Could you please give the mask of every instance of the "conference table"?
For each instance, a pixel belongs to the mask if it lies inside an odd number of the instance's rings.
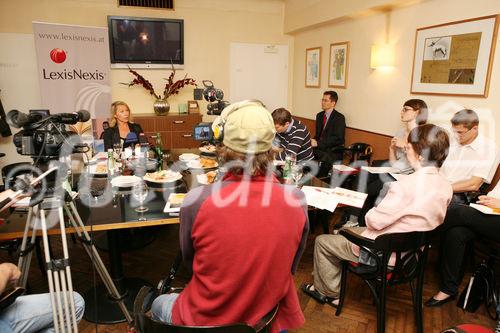
[[[120,230],[127,229],[179,224],[179,217],[163,212],[166,201],[170,193],[183,193],[189,189],[201,185],[196,182],[196,177],[189,170],[184,170],[182,179],[168,186],[150,187],[145,203],[149,210],[141,214],[134,210],[139,204],[132,196],[129,188],[119,190],[108,188],[100,192],[100,197],[95,197],[88,193],[82,194],[75,199],[75,204],[84,224],[84,229],[91,234],[100,231],[107,231],[108,252],[110,261],[109,272],[120,294],[124,296],[125,306],[132,312],[135,296],[141,287],[150,283],[141,279],[125,277],[123,272],[120,239]],[[106,288],[102,284],[83,293],[86,304],[85,319],[92,322],[101,323],[115,323],[125,321],[125,317],[115,301],[109,297]],[[4,219],[4,223],[0,227],[0,240],[6,240],[23,237],[27,216],[27,210],[16,210],[12,214]],[[328,187],[328,184],[312,176],[306,185]],[[52,228],[47,230],[49,235],[60,235],[60,228]],[[66,230],[67,234],[77,233],[73,227],[67,225]],[[37,230],[37,235],[41,235],[41,231]],[[108,181],[100,178],[100,182]]]
[[[108,187],[98,198],[84,193],[77,197],[74,202],[84,225],[84,229],[93,237],[93,233],[99,231],[107,231],[107,238],[110,266],[108,270],[118,290],[123,297],[126,307],[131,312],[136,294],[143,285],[150,285],[150,282],[141,279],[125,277],[123,273],[121,243],[122,238],[128,236],[120,233],[125,229],[139,228],[178,224],[179,220],[177,216],[163,212],[166,201],[170,193],[182,193],[192,186],[198,186],[191,183],[189,173],[185,173],[183,179],[166,187],[149,187],[149,193],[144,202],[144,206],[148,207],[148,211],[139,213],[134,210],[140,203],[132,197],[130,188],[120,189],[112,189]],[[108,291],[101,283],[96,289],[92,288],[82,294],[86,304],[85,319],[92,322],[112,324],[125,321],[125,317],[115,301],[108,296]],[[16,208],[9,216],[5,216],[3,223],[0,227],[0,241],[23,237],[28,214],[27,208]],[[48,235],[60,235],[60,229],[56,226],[47,230]],[[75,227],[66,224],[66,234],[76,233]],[[107,182],[106,178],[97,180],[101,182]],[[37,235],[41,237],[41,230],[37,230]]]

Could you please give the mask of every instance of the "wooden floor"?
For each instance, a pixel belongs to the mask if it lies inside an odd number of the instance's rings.
[[[320,305],[299,291],[299,299],[307,321],[304,326],[291,332],[331,333],[338,332],[367,333],[376,332],[376,315],[369,289],[358,279],[352,276],[348,282],[346,301],[341,316],[336,317],[333,308],[327,305]],[[146,247],[123,254],[124,271],[127,277],[141,277],[155,284],[168,273],[171,264],[178,250],[178,226],[173,225],[159,228],[152,228],[146,231],[156,234],[156,240]],[[452,302],[438,308],[424,308],[424,324],[425,332],[437,332],[459,323],[478,323],[492,328],[496,324],[488,317],[483,307],[475,313],[464,313]],[[386,333],[415,332],[409,286],[399,286],[388,290]],[[81,245],[70,242],[70,252],[73,278],[75,289],[81,293],[99,280],[94,273],[91,262],[85,253]],[[322,230],[319,225],[310,235],[307,248],[295,277],[297,288],[304,282],[310,282],[313,263],[312,255],[314,239]],[[431,251],[425,278],[424,300],[433,295],[437,289],[438,277],[436,273],[437,250],[434,246]],[[79,326],[81,333],[100,332],[127,332],[126,323],[111,325],[96,325],[83,320]],[[47,284],[34,259],[30,269],[29,286],[34,293],[47,292]],[[174,284],[181,287],[189,278],[187,271],[181,267]],[[0,254],[0,262],[9,261],[15,262],[16,258],[8,256],[3,250]],[[100,252],[106,266],[109,262],[106,252]],[[57,244],[54,239],[53,247],[57,253]]]

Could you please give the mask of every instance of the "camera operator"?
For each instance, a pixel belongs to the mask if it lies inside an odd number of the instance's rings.
[[[26,333],[37,332],[50,333],[54,332],[54,328],[52,307],[49,293],[38,294],[22,296],[18,297],[11,305],[0,311],[0,332],[5,333]],[[2,294],[7,290],[16,285],[21,273],[17,266],[11,263],[2,263],[0,266],[0,294]],[[83,298],[76,292],[73,295],[75,306],[76,318],[79,323],[83,315],[85,306]],[[0,202],[12,196],[14,192],[11,190],[0,192]]]

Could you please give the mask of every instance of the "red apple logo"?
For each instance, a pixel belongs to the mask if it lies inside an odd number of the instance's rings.
[[[66,59],[66,52],[63,50],[58,48],[54,48],[50,53],[50,57],[52,61],[58,64],[63,63]]]

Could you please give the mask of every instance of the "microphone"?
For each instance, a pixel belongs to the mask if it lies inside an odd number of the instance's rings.
[[[81,111],[70,113],[61,113],[51,116],[51,118],[61,123],[68,124],[74,124],[78,122],[85,122],[89,120],[90,118],[90,113],[86,110],[79,110]]]
[[[127,136],[124,141],[124,145],[122,146],[126,147],[131,146],[139,142],[137,135],[133,132],[129,132],[127,135]]]
[[[6,118],[8,124],[13,127],[18,128],[24,127],[26,125],[33,123],[42,119],[42,116],[37,114],[26,114],[17,110],[12,110],[7,113]]]

